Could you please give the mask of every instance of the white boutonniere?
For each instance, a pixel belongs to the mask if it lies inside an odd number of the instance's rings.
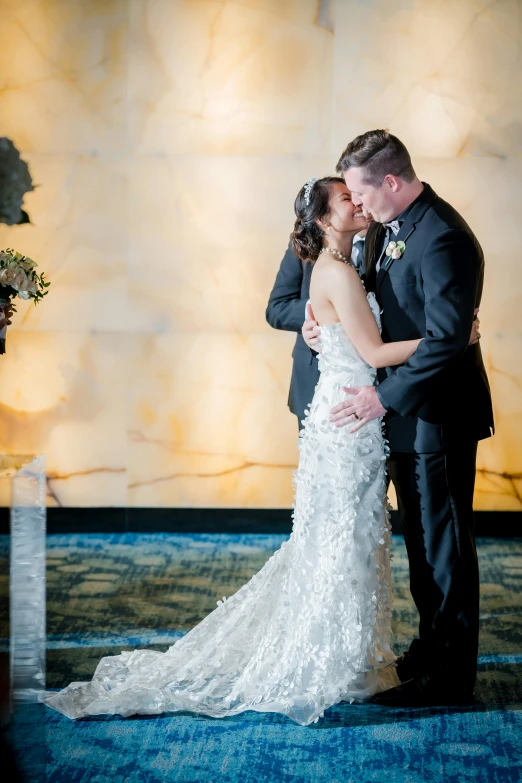
[[[397,259],[401,258],[405,250],[406,246],[403,241],[394,242],[396,241],[390,241],[386,249],[385,254],[393,259]]]

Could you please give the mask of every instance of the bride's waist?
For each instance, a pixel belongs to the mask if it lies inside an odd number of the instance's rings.
[[[347,382],[353,385],[376,385],[377,381],[377,374],[376,370],[361,362],[360,366],[348,365],[344,365],[340,363],[323,362],[319,361],[320,378],[326,380],[341,381],[345,386]]]

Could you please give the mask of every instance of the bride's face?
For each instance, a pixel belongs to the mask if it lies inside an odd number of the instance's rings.
[[[329,214],[325,221],[329,223],[334,230],[341,233],[348,232],[359,232],[367,227],[367,221],[361,207],[354,204],[349,189],[344,185],[340,183],[333,183],[330,193],[329,206]]]

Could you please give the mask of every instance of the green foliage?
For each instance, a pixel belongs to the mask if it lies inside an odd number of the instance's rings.
[[[10,248],[0,251],[0,298],[13,299],[18,296],[23,299],[33,299],[35,306],[48,294],[48,289],[51,283],[45,280],[45,273],[39,274],[36,270],[37,264],[33,260]]]

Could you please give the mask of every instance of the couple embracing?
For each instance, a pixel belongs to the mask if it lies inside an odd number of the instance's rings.
[[[462,217],[416,176],[406,147],[389,132],[378,130],[363,134],[350,143],[337,163],[340,176],[309,180],[295,201],[296,222],[291,241],[296,255],[314,264],[309,291],[315,322],[306,321],[302,333],[309,345],[319,350],[320,377],[301,436],[292,535],[249,582],[164,653],[140,649],[101,659],[91,683],[73,683],[59,693],[46,695],[45,703],[73,718],[97,714],[127,715],[188,711],[222,718],[248,710],[283,713],[304,726],[318,720],[327,708],[340,701],[399,706],[467,703],[473,698],[477,661],[479,580],[472,509],[477,442],[491,435],[493,424],[491,400],[474,318],[482,295],[484,263],[481,247]],[[391,650],[390,530],[386,505],[387,469],[394,484],[409,559],[411,592],[420,614],[419,636],[398,660]],[[350,262],[353,237],[366,227],[366,213],[375,219],[367,236],[365,287]]]

